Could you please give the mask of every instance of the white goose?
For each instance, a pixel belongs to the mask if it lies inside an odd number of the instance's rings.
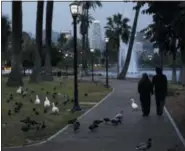
[[[40,100],[37,94],[36,97],[35,104],[40,104]]]
[[[16,91],[16,93],[21,94],[22,92],[22,86],[20,86]]]
[[[131,106],[133,110],[138,110],[139,107],[138,106],[135,102],[136,101],[132,98],[129,100],[132,101]]]
[[[48,98],[47,99],[47,95],[44,102],[44,107],[50,107],[50,102]]]
[[[52,104],[52,113],[58,113],[59,112],[59,108],[55,106],[54,101]]]

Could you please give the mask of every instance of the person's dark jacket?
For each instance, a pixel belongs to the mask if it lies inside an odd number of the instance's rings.
[[[159,97],[166,97],[167,93],[168,85],[166,76],[162,74],[158,74],[154,76],[152,80],[152,84],[155,89],[155,95]]]
[[[152,82],[148,79],[141,79],[139,82],[138,87],[138,91],[140,95],[140,99],[145,99],[143,100],[147,99],[145,100],[150,100],[151,94],[153,94],[153,89]]]

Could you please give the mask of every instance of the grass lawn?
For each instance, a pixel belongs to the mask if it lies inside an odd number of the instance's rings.
[[[185,139],[185,90],[181,85],[177,85],[171,84],[169,86],[169,91],[170,91],[174,92],[173,96],[168,97],[166,103],[167,108],[170,113],[177,124],[178,127]]]
[[[52,97],[52,93],[54,92],[53,88],[56,87],[55,92],[68,95],[73,99],[73,80],[70,79],[60,80],[56,78],[53,82],[44,82],[40,84],[29,84],[28,79],[24,79],[24,89],[28,88],[28,94],[23,99],[21,95],[16,94],[16,88],[7,87],[5,84],[8,78],[2,78],[2,97],[1,101],[2,109],[1,113],[2,117],[1,116],[2,124],[2,146],[11,146],[27,144],[29,139],[29,143],[33,143],[47,138],[55,133],[67,124],[70,119],[77,117],[93,106],[97,102],[98,102],[112,90],[104,87],[103,84],[98,83],[98,84],[87,82],[79,82],[79,102],[82,102],[81,107],[83,111],[72,113],[67,110],[72,109],[73,102],[70,101],[67,105],[63,106],[63,101],[64,99],[62,95],[58,95],[54,100]],[[46,128],[42,130],[38,130],[38,131],[34,129],[28,132],[22,132],[21,128],[22,126],[21,120],[28,116],[32,119],[38,122],[46,121]],[[47,90],[49,93],[48,97],[51,103],[52,102],[58,103],[57,107],[60,109],[59,115],[52,115],[50,108],[48,113],[44,113],[44,107],[43,103],[45,99],[46,94]],[[15,102],[22,102],[24,106],[20,109],[20,113],[14,113]],[[36,105],[35,106],[34,102],[36,98],[36,94],[38,94],[42,104]],[[13,99],[8,103],[6,103],[11,93],[13,94]],[[35,115],[32,108],[36,108],[40,115]],[[8,110],[12,110],[12,114],[10,117],[8,114]],[[87,92],[88,96],[83,95]],[[35,92],[30,93],[34,90]],[[32,98],[33,102],[30,101]],[[44,88],[44,90],[41,89]]]

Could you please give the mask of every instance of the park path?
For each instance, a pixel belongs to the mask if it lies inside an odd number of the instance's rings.
[[[52,140],[44,144],[38,146],[28,147],[16,149],[1,149],[4,151],[61,151],[134,151],[136,145],[150,137],[153,139],[153,146],[150,151],[167,151],[167,148],[172,147],[177,144],[184,150],[181,142],[166,115],[160,117],[156,116],[155,109],[155,103],[153,98],[152,103],[151,112],[150,116],[143,118],[141,112],[132,112],[130,105],[129,98],[134,97],[139,105],[137,90],[137,81],[125,81],[111,80],[110,83],[115,89],[114,93],[80,120],[81,124],[81,128],[79,133],[74,134],[71,127],[67,128],[67,129]],[[93,133],[89,132],[87,128],[92,121],[104,117],[112,117],[121,110],[124,110],[124,122],[120,125],[116,127],[110,125],[106,125],[102,124],[97,131]]]

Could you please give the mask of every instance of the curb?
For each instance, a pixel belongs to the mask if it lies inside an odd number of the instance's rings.
[[[177,125],[174,120],[172,116],[170,114],[166,107],[164,107],[164,109],[168,118],[170,121],[178,136],[184,147],[185,147],[185,139],[177,126]]]
[[[36,146],[41,145],[48,142],[49,141],[50,141],[60,134],[61,133],[65,131],[66,129],[70,127],[70,125],[67,125],[60,130],[45,140],[38,143],[28,145],[22,146],[5,147],[0,147],[3,149],[13,149],[24,148]],[[115,89],[115,88],[110,87],[112,88],[112,91],[109,93],[101,100],[95,105],[91,108],[89,109],[83,114],[77,118],[79,120],[89,113],[90,112],[97,107],[102,103],[109,97],[114,93]]]

